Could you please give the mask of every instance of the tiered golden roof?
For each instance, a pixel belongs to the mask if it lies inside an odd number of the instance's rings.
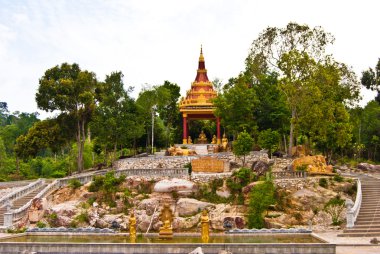
[[[191,85],[191,89],[186,92],[186,97],[181,99],[180,104],[180,112],[195,111],[209,109],[212,111],[215,107],[213,106],[212,99],[217,96],[217,92],[213,89],[213,85],[208,79],[207,73],[207,69],[205,68],[205,64],[202,47],[201,46],[201,50],[199,60],[197,73],[196,77],[194,81]]]

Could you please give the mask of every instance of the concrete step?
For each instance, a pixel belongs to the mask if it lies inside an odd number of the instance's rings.
[[[348,233],[338,234],[338,237],[373,237],[380,236],[380,230],[379,232],[375,232],[359,233]]]

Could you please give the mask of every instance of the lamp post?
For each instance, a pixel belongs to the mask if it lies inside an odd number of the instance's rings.
[[[151,153],[154,154],[154,119],[155,111],[157,108],[156,104],[155,106],[154,104],[152,107],[152,143],[151,141],[152,148]]]

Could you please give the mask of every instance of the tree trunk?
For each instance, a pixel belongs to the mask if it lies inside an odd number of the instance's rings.
[[[292,110],[292,114],[290,126],[289,141],[288,154],[291,158],[292,154],[293,141],[294,137],[293,138],[294,131],[294,123],[296,116],[296,110],[294,107]]]
[[[84,168],[83,158],[84,142],[85,137],[84,132],[84,121],[77,120],[77,136],[76,134],[77,143],[78,154],[77,161],[77,168],[78,172],[82,172]]]
[[[287,146],[286,137],[284,133],[283,137],[284,141],[284,148],[286,155],[288,153],[287,148]]]

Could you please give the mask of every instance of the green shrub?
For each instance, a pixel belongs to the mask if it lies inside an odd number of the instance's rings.
[[[77,179],[70,179],[68,183],[68,186],[74,190],[80,188],[82,186],[81,182]]]
[[[272,181],[264,181],[266,182],[255,185],[252,189],[250,195],[248,211],[248,228],[264,228],[264,220],[263,213],[267,210],[269,206],[275,204],[275,187]]]
[[[38,228],[45,228],[46,226],[46,224],[40,221],[38,221],[36,225]]]
[[[319,181],[319,186],[324,187],[322,188],[327,188],[328,186],[328,182],[326,178],[320,178]]]
[[[57,170],[56,170],[52,172],[51,177],[56,178],[62,178],[66,176],[66,172]]]
[[[303,172],[307,171],[308,164],[307,166],[307,164],[303,164],[299,166],[297,166],[296,171],[303,171]]]
[[[325,204],[324,209],[331,217],[332,219],[332,225],[339,225],[343,222],[340,220],[340,216],[344,209],[344,207],[345,201],[339,196],[336,197],[331,199]]]
[[[223,186],[224,180],[220,178],[216,179],[215,179],[210,182],[210,186],[212,191],[215,192],[216,192],[217,189]]]
[[[87,201],[87,202],[91,207],[96,200],[96,197],[89,197]]]
[[[89,223],[90,219],[89,221],[89,215],[87,211],[82,211],[80,214],[75,217],[75,220],[81,223]]]
[[[333,180],[337,182],[343,182],[344,180],[344,179],[341,175],[337,174],[338,175],[334,175]]]
[[[57,227],[58,225],[58,215],[54,212],[52,213],[49,215],[48,214],[47,220],[50,226],[53,227]]]

